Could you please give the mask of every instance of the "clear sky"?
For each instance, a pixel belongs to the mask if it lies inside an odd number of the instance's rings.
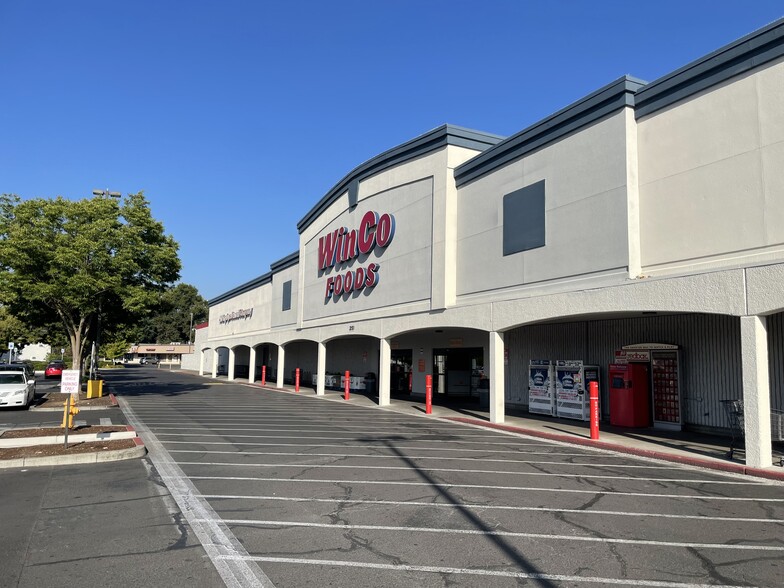
[[[625,74],[652,81],[784,15],[782,0],[531,1],[519,0],[287,0],[139,0],[132,2],[97,0],[0,0],[0,192],[22,196],[84,198],[97,188],[126,193],[144,190],[155,215],[180,244],[183,282],[193,284],[208,299],[269,271],[269,264],[299,249],[296,223],[346,174],[366,160],[445,123],[507,136],[517,132]]]

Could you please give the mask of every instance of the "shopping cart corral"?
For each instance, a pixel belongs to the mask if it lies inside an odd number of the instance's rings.
[[[729,451],[727,457],[731,460],[735,452],[738,448],[744,445],[744,409],[743,400],[739,399],[728,399],[720,401],[724,407],[732,437]],[[773,443],[780,443],[784,442],[784,411],[775,410],[771,410],[771,439]],[[777,458],[779,466],[784,467],[784,454],[779,454]]]

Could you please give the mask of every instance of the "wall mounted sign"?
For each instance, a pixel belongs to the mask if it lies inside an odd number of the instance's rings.
[[[375,250],[386,248],[393,239],[395,231],[395,220],[393,215],[387,213],[381,214],[369,210],[362,218],[358,228],[349,230],[345,227],[341,227],[319,238],[318,247],[318,270],[320,274],[327,273],[334,268],[337,274],[326,278],[325,303],[332,299],[336,301],[355,292],[375,287],[379,280],[380,264],[374,262],[367,265],[349,269],[341,273],[339,268],[347,265],[355,259],[368,255]]]
[[[234,312],[224,314],[219,317],[219,324],[226,324],[235,320],[243,319],[243,320],[251,318],[253,313],[253,308],[247,309],[240,309]]]

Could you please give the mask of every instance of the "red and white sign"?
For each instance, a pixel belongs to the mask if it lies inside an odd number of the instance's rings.
[[[374,211],[368,211],[362,218],[358,229],[349,230],[345,227],[341,227],[318,239],[318,271],[325,273],[335,269],[337,274],[326,278],[325,303],[332,299],[336,301],[358,291],[375,287],[378,283],[380,264],[374,263],[350,269],[340,274],[338,267],[345,265],[362,255],[368,255],[376,249],[386,248],[393,239],[395,231],[395,220],[393,215],[386,213],[380,215]]]

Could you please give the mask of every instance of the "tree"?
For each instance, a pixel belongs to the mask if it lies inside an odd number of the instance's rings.
[[[95,339],[100,321],[109,327],[154,305],[162,291],[179,278],[180,262],[177,255],[178,246],[172,237],[165,234],[162,224],[152,217],[148,202],[142,192],[119,199],[104,195],[73,201],[62,198],[22,200],[14,195],[0,195],[0,303],[5,304],[11,313],[29,325],[44,325],[56,319],[62,324],[70,342],[74,365],[80,365],[88,343]]]
[[[118,340],[111,343],[108,343],[102,347],[103,355],[108,358],[114,361],[123,356],[127,353],[130,347],[127,341],[122,340]]]

